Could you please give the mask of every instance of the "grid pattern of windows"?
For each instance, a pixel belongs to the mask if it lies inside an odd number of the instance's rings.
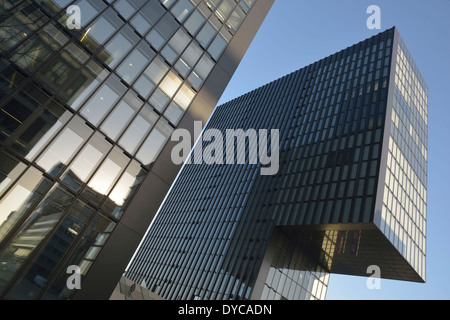
[[[426,251],[427,190],[428,118],[428,89],[402,39],[399,37],[396,59],[395,74],[395,87],[387,163],[387,171],[385,184],[380,228],[392,243],[423,279],[425,279],[426,269],[425,265]]]
[[[317,253],[314,269],[299,269],[318,281],[316,287],[300,283],[299,278],[290,276],[291,269],[279,265],[271,273],[291,279],[280,284],[267,277],[264,298],[299,298],[300,290],[307,289],[300,297],[323,298],[328,280],[323,273],[334,272],[366,276],[367,267],[378,263],[383,266],[383,274],[386,278],[419,281],[405,265],[403,261],[374,224],[376,199],[379,182],[382,152],[389,147],[383,144],[386,124],[388,98],[395,93],[389,91],[393,57],[396,29],[392,28],[346,49],[224,104],[216,109],[206,129],[218,129],[225,136],[226,130],[280,129],[280,171],[274,176],[260,176],[261,164],[229,165],[185,165],[129,267],[126,276],[138,283],[146,284],[150,290],[168,299],[247,299],[251,297],[274,228],[314,229]],[[245,142],[247,156],[256,150],[257,145]],[[203,140],[203,149],[211,143]],[[224,142],[224,155],[228,146]],[[291,254],[287,261],[294,261]],[[397,270],[398,265],[405,269]]]
[[[275,246],[274,250],[268,249],[269,254],[273,250],[272,258],[270,260],[270,266],[261,295],[260,299],[265,300],[324,300],[326,295],[330,274],[319,264],[308,256],[306,248],[308,241],[304,237],[300,248],[297,244],[281,233],[275,233],[271,238],[270,242]],[[334,243],[328,232],[324,237],[322,248],[324,255],[331,251],[327,246]]]
[[[0,298],[69,298],[75,291],[68,291],[61,279],[68,264],[83,265],[81,274],[85,275],[93,261],[139,187],[156,159],[254,4],[256,0],[103,0],[54,0],[34,1],[1,1],[0,10],[4,16],[0,29],[0,109],[0,262]],[[66,10],[70,4],[79,6],[81,16],[81,29],[70,29],[65,26],[70,19]]]

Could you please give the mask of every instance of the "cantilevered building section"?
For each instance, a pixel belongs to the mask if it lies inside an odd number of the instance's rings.
[[[273,0],[49,0],[40,1],[19,0],[0,2],[0,299],[108,299],[144,235],[181,166],[170,162],[170,136],[177,127],[192,131],[195,119],[206,122],[273,3]],[[78,266],[82,277],[81,290],[70,290],[66,285],[68,266]]]
[[[126,277],[167,299],[325,299],[330,272],[368,277],[368,266],[380,267],[382,278],[419,282],[425,282],[427,146],[427,88],[397,30],[392,28],[218,107],[215,111],[206,129],[218,129],[224,133],[228,129],[280,129],[280,171],[274,176],[261,176],[260,165],[186,165],[153,223],[126,273]]]

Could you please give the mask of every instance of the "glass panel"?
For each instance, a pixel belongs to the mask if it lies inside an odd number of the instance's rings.
[[[195,96],[195,92],[190,88],[186,85],[183,85],[176,95],[174,99],[174,103],[175,102],[184,110],[186,110],[194,98]]]
[[[196,38],[200,44],[203,48],[207,48],[209,44],[217,33],[217,31],[214,27],[210,22],[209,22],[204,25],[204,26],[196,37]]]
[[[199,90],[201,86],[208,76],[214,66],[214,62],[205,54],[200,61],[188,79],[195,89]]]
[[[27,129],[18,137],[11,147],[15,151],[24,156],[26,156],[39,142],[48,132],[55,129],[61,125],[58,119],[66,118],[65,109],[55,103],[51,102],[46,108],[33,122],[29,124]]]
[[[160,57],[156,57],[154,60],[147,69],[146,68],[145,74],[148,78],[156,84],[158,84],[160,81],[164,76],[169,69],[169,68]]]
[[[26,261],[30,255],[41,243],[50,232],[73,201],[73,196],[64,189],[60,187],[55,187],[45,198],[33,212],[10,243],[5,248],[0,255],[0,264],[2,268],[0,283],[1,290],[7,284],[17,271]]]
[[[220,5],[216,11],[216,14],[223,23],[229,16],[236,5],[235,1],[233,0],[224,0]]]
[[[82,236],[80,241],[65,264],[63,268],[61,268],[47,291],[43,294],[43,299],[69,299],[74,294],[74,290],[68,290],[66,283],[68,275],[66,272],[68,266],[75,265],[80,267],[82,277],[86,274],[92,264],[92,260],[97,256],[104,244],[115,227],[115,223],[100,215],[96,215]]]
[[[105,47],[105,51],[108,57],[105,61],[111,68],[115,68],[125,55],[129,53],[132,47],[138,42],[139,38],[132,30],[129,26],[125,26]]]
[[[26,272],[22,274],[8,294],[8,298],[23,299],[37,299],[40,292],[47,283],[49,278],[67,251],[82,231],[85,226],[85,222],[94,214],[95,210],[84,203],[78,200],[69,210],[68,214],[56,228],[53,234],[39,254],[34,257],[29,263],[30,267]],[[54,247],[57,242],[58,246]]]
[[[159,89],[156,89],[152,96],[151,95],[150,101],[153,107],[157,110],[161,112],[164,110],[168,103],[170,99],[158,88]]]
[[[61,180],[69,185],[73,190],[78,191],[83,183],[87,181],[100,162],[102,161],[104,157],[112,147],[110,143],[106,141],[104,136],[97,132],[79,154],[66,171]]]
[[[145,67],[147,67],[151,60],[156,55],[150,47],[143,42],[141,42],[137,48],[132,51],[130,55],[126,58],[118,68],[117,71],[122,78],[124,80],[131,84],[141,73]]]
[[[182,79],[181,79],[172,71],[170,71],[158,87],[170,98],[172,98],[175,93],[178,89],[182,83]]]
[[[82,68],[81,73],[74,77],[72,82],[63,92],[64,96],[63,97],[69,106],[76,110],[81,106],[83,102],[87,100],[90,95],[96,90],[102,81],[109,75],[109,71],[108,71],[99,65],[95,62],[91,60],[87,63],[86,68]]]
[[[99,89],[82,109],[81,114],[85,116],[90,122],[97,126],[102,119],[105,115],[115,104],[118,100],[125,92],[126,88],[118,79],[114,77],[110,77],[104,85]]]
[[[15,181],[15,179],[26,169],[26,165],[11,155],[5,152],[1,152],[0,155],[0,196],[2,196],[4,191],[11,183]]]
[[[192,42],[183,54],[179,61],[175,64],[176,69],[180,72],[180,74],[186,77],[195,65],[200,58],[203,52],[203,50],[194,42]]]
[[[174,17],[170,14],[166,14],[158,23],[154,29],[148,34],[147,39],[152,45],[154,47],[159,51],[168,39],[169,40],[178,28],[179,26]]]
[[[145,165],[149,165],[154,162],[154,161],[159,154],[162,149],[169,138],[173,130],[163,118],[157,124],[147,139],[142,146],[136,157]]]
[[[115,11],[109,8],[98,17],[97,20],[92,23],[84,34],[80,41],[92,50],[95,50],[105,43],[124,23],[118,16]]]
[[[102,207],[105,211],[111,214],[119,220],[125,209],[132,197],[137,190],[140,185],[143,181],[147,173],[146,171],[142,169],[139,163],[135,161],[132,161],[109,196],[106,200]]]
[[[205,16],[198,10],[196,10],[189,18],[184,25],[187,30],[193,35],[195,35],[201,27],[206,20]]]
[[[194,9],[194,5],[192,4],[190,0],[180,0],[175,4],[171,10],[172,13],[182,24],[189,14]]]
[[[245,14],[243,10],[238,6],[236,8],[229,19],[228,20],[227,24],[233,34],[237,31],[240,26],[245,18]]]
[[[115,140],[119,137],[120,133],[126,128],[130,120],[141,107],[142,105],[142,101],[130,93],[128,93],[124,98],[111,113],[102,125],[101,128],[107,135],[110,139]]]
[[[39,158],[36,163],[50,174],[56,176],[61,172],[71,159],[73,155],[77,152],[84,142],[91,134],[94,131],[86,125],[80,118],[76,117],[69,124],[61,133],[58,137]]]
[[[25,214],[30,207],[34,206],[41,196],[47,192],[51,185],[50,181],[42,176],[42,173],[36,169],[30,168],[11,189],[0,202],[0,245],[5,240],[6,236],[14,227],[20,223]]]
[[[93,177],[89,182],[87,187],[83,190],[82,195],[97,205],[99,204],[102,199],[104,195],[108,194],[120,175],[123,170],[127,165],[130,159],[124,155],[120,150],[120,149],[116,147],[112,151],[97,171]]]
[[[179,29],[172,38],[166,46],[162,51],[161,53],[166,59],[168,61],[173,64],[179,56],[182,53],[189,43],[191,39],[190,38],[182,29]]]
[[[39,103],[31,99],[23,92],[19,91],[11,100],[1,107],[0,112],[0,141],[6,140],[9,136],[15,132],[15,130],[22,126],[22,125],[33,113],[39,106]]]
[[[210,46],[208,50],[208,51],[211,55],[216,61],[219,59],[226,47],[228,43],[226,41],[222,36],[223,35],[219,34],[217,36]]]
[[[146,106],[134,120],[128,128],[125,133],[120,139],[119,144],[131,154],[134,154],[136,150],[140,145],[140,144],[147,135],[152,126],[156,123],[157,119],[159,118],[157,114],[152,111]]]

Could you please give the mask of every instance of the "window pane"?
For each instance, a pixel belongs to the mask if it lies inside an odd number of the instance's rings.
[[[69,124],[43,154],[36,163],[50,174],[55,176],[59,174],[60,171],[64,169],[64,165],[68,163],[76,152],[82,145],[85,140],[89,137],[93,130],[88,127],[81,119],[77,117],[72,120]]]
[[[139,99],[135,97],[128,93],[124,98],[111,113],[102,125],[101,128],[107,135],[110,139],[115,140],[119,137],[119,135],[123,130],[128,125],[129,121],[141,107],[142,103]]]
[[[148,65],[155,54],[151,48],[147,46],[143,41],[138,47],[139,48],[134,49],[130,55],[122,62],[117,71],[122,78],[124,80],[131,84],[141,73]]]
[[[34,205],[45,192],[50,188],[51,184],[49,180],[43,178],[42,173],[36,169],[30,168],[11,189],[0,202],[0,244],[2,244],[7,234],[20,222],[29,208]]]
[[[54,126],[64,115],[65,109],[58,105],[52,102],[47,107],[28,127],[17,139],[12,145],[12,149],[24,156],[28,154],[32,149]]]
[[[105,50],[108,55],[108,57],[105,62],[112,68],[118,65],[122,58],[128,54],[131,49],[137,42],[139,40],[136,34],[132,30],[132,29],[126,26],[106,45]]]
[[[73,196],[67,192],[64,188],[59,187],[55,187],[45,198],[33,212],[16,235],[0,254],[0,265],[2,265],[2,269],[0,285],[1,290],[6,285],[16,272],[28,258],[34,250],[43,240],[58,222],[61,217],[71,204],[73,200]]]
[[[115,148],[108,156],[101,166],[97,171],[93,177],[89,182],[87,186],[81,194],[94,203],[99,204],[102,199],[104,195],[108,194],[120,175],[122,171],[127,165],[129,161],[129,158],[125,156],[119,148]]]
[[[104,136],[97,132],[90,140],[89,142],[78,155],[61,179],[70,186],[73,190],[78,191],[82,184],[86,182],[90,177],[90,176],[107,153],[112,147],[110,143],[106,141]]]
[[[115,104],[118,100],[125,92],[126,88],[118,79],[114,77],[110,77],[107,81],[94,95],[82,109],[81,114],[85,116],[89,121],[95,125],[98,125],[105,115]]]
[[[25,164],[21,162],[17,159],[10,155],[4,152],[0,152],[0,196],[2,196],[5,189],[25,170],[26,166]]]
[[[190,0],[180,0],[175,4],[171,10],[172,14],[182,23],[187,17],[192,10],[194,9],[194,5],[192,4]]]
[[[30,268],[24,273],[20,277],[16,282],[15,286],[9,291],[8,298],[19,299],[25,296],[29,299],[37,299],[38,295],[46,284],[49,278],[60,261],[69,248],[78,237],[85,225],[84,221],[77,219],[81,217],[85,219],[93,215],[94,210],[81,201],[76,201],[74,205],[69,209],[68,213],[56,229],[52,236],[47,242],[38,255],[36,255],[30,263]],[[55,249],[55,243],[59,243],[56,251]]]
[[[134,154],[137,148],[146,136],[151,128],[154,124],[158,118],[157,114],[150,110],[146,108],[141,111],[141,112],[133,121],[124,134],[118,143],[131,154]]]
[[[111,214],[115,217],[119,219],[123,213],[127,205],[130,201],[133,194],[137,191],[138,187],[142,182],[145,177],[147,172],[143,170],[138,162],[133,161],[129,166],[122,176],[117,184],[105,202],[102,208],[107,212]]]
[[[154,162],[159,153],[162,149],[169,138],[173,130],[164,120],[160,120],[152,131],[147,139],[142,146],[136,157],[145,165],[149,165]]]
[[[68,289],[66,283],[68,275],[66,272],[68,266],[75,265],[80,267],[82,277],[86,274],[92,264],[92,259],[94,259],[115,227],[115,223],[100,215],[94,217],[91,223],[83,234],[80,241],[77,245],[72,254],[66,262],[64,268],[61,268],[57,275],[55,275],[53,282],[49,287],[43,296],[43,299],[49,299],[53,300],[60,299],[69,299],[76,291]]]

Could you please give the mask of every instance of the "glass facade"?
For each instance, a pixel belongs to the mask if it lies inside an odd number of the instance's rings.
[[[80,265],[83,277],[87,273],[162,150],[255,3],[255,0],[76,0],[54,0],[34,1],[1,1],[0,10],[2,17],[0,29],[0,297],[10,299],[69,299],[75,293],[65,287],[66,268],[70,265]],[[69,29],[65,24],[73,17],[65,10],[71,5],[79,6],[81,16],[81,29]]]
[[[379,177],[389,176],[393,162],[386,166],[384,155],[389,152],[411,181],[426,180],[426,163],[417,156],[408,169],[398,150],[392,151],[393,143],[410,132],[417,132],[415,146],[409,147],[414,138],[399,143],[415,152],[426,151],[426,122],[418,119],[426,110],[425,90],[421,93],[422,84],[411,76],[414,68],[409,68],[408,87],[402,91],[409,92],[418,105],[407,131],[402,129],[402,137],[391,126],[392,99],[395,108],[401,108],[399,90],[394,91],[392,76],[396,71],[399,39],[398,30],[392,28],[268,84],[217,108],[205,129],[218,129],[225,135],[226,129],[280,130],[280,171],[274,176],[260,176],[261,164],[231,165],[200,165],[186,164],[127,270],[126,276],[166,299],[244,300],[251,299],[321,299],[325,297],[329,274],[334,273],[367,276],[367,268],[372,265],[380,266],[383,278],[424,282],[423,256],[419,256],[420,246],[425,246],[424,229],[423,210],[425,205],[418,193],[409,195],[409,200],[396,189],[383,211],[386,218],[394,197],[412,209],[407,215],[414,224],[406,224],[401,237],[394,218],[379,223],[378,197],[383,196],[385,181]],[[410,243],[411,250],[404,250],[399,241],[399,236]],[[256,150],[256,144],[246,143],[247,156]],[[396,168],[395,179],[405,179]],[[414,177],[411,168],[422,168]],[[412,82],[416,87],[413,92],[408,89]],[[416,184],[414,191],[423,192]],[[391,146],[386,142],[392,134]]]
[[[387,167],[383,198],[382,212],[379,227],[401,254],[413,267],[424,280],[426,276],[426,232],[427,210],[427,172],[428,150],[428,88],[403,41],[399,36],[397,47],[395,70],[395,83],[387,162]]]

